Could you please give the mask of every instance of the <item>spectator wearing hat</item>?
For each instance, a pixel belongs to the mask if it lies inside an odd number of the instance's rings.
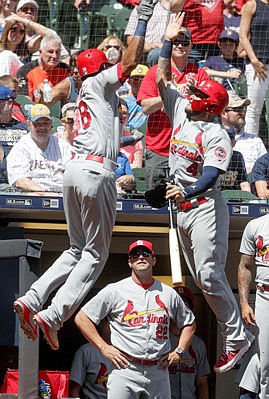
[[[56,32],[50,29],[43,25],[38,23],[38,19],[39,5],[35,0],[20,0],[17,5],[16,10],[16,14],[12,14],[10,18],[14,18],[18,21],[26,25],[26,40],[27,46],[29,50],[32,54],[32,62],[34,59],[38,59],[39,54],[38,52],[42,38],[46,35],[52,33],[56,34]],[[69,53],[62,44],[61,46],[61,60],[65,60],[69,58]]]
[[[145,161],[147,189],[152,189],[161,179],[165,178],[165,170],[168,166],[168,162],[170,143],[170,139],[172,130],[170,121],[166,113],[162,111],[163,105],[156,81],[157,65],[153,65],[148,71],[143,80],[137,97],[137,101],[142,107],[144,113],[150,116],[147,123],[145,144],[146,148]],[[207,72],[196,64],[187,61],[192,47],[192,36],[190,31],[186,28],[182,26],[177,38],[173,43],[173,48],[171,60],[172,68],[173,82],[176,88],[182,95],[187,96],[187,83],[190,78],[193,79],[193,83],[198,85],[209,79]]]
[[[193,335],[182,356],[178,365],[169,367],[169,373],[171,389],[171,399],[209,399],[208,382],[208,376],[210,373],[210,368],[208,363],[206,347],[204,341],[196,335]],[[174,288],[189,309],[193,312],[194,310],[194,298],[192,292],[184,286]],[[171,330],[170,337],[172,348],[176,346],[179,331],[173,326]]]
[[[207,72],[210,77],[212,77],[225,87],[228,91],[233,89],[233,83],[239,80],[244,72],[245,68],[245,61],[237,56],[236,50],[239,42],[239,38],[238,33],[230,29],[222,31],[218,41],[218,45],[220,49],[220,55],[210,57],[205,61],[204,68]]]
[[[0,171],[0,189],[3,190],[8,183],[6,165],[6,158],[14,144],[24,135],[26,135],[28,131],[27,123],[20,122],[13,117],[14,94],[12,90],[6,86],[0,85],[0,146],[1,144],[0,157],[1,162]]]
[[[35,103],[43,100],[42,94],[43,92],[43,83],[46,78],[53,87],[71,74],[70,73],[67,64],[60,62],[60,55],[62,42],[59,36],[52,34],[48,34],[42,40],[40,46],[40,56],[39,60],[33,61],[26,64],[18,70],[17,77],[20,82],[19,94],[27,94]],[[22,80],[24,80],[24,84],[22,84]]]
[[[61,112],[62,115],[61,122],[63,126],[60,126],[61,129],[58,129],[56,133],[54,133],[54,137],[55,136],[66,141],[67,142],[72,145],[74,137],[75,131],[74,125],[75,109],[76,104],[74,103],[67,103],[62,107]]]
[[[0,76],[0,85],[3,85],[7,87],[12,91],[14,95],[13,108],[12,117],[18,121],[21,122],[26,122],[26,118],[23,112],[22,106],[16,101],[16,99],[18,91],[19,84],[18,79],[10,75],[2,75],[4,76]]]
[[[42,104],[36,104],[31,109],[29,117],[29,134],[24,136],[14,145],[7,158],[8,183],[24,191],[30,191],[37,192],[42,195],[46,192],[62,193],[63,175],[65,163],[71,158],[71,154],[72,146],[64,141],[50,134],[52,125],[52,120],[49,108]]]
[[[144,77],[148,71],[148,67],[142,64],[138,64],[138,66],[132,71],[130,76],[128,80],[130,87],[130,93],[127,95],[121,96],[127,104],[128,108],[128,121],[125,128],[130,128],[131,131],[133,127],[134,128],[138,128],[142,125],[147,121],[148,117],[143,111],[142,107],[137,103],[137,96]]]
[[[229,166],[225,174],[221,175],[220,185],[223,190],[240,190],[244,191],[251,192],[251,188],[249,182],[243,155],[240,152],[233,149],[232,156]],[[233,148],[235,144],[235,129],[232,127],[226,129],[231,141]]]
[[[229,95],[229,101],[228,105],[221,115],[221,121],[222,125],[229,129],[230,128],[234,128],[235,132],[235,141],[234,150],[240,151],[243,155],[246,167],[247,173],[251,173],[254,164],[257,159],[267,152],[264,144],[260,137],[259,137],[254,134],[249,133],[244,130],[246,110],[250,103],[250,99],[242,98],[235,94],[230,92]]]

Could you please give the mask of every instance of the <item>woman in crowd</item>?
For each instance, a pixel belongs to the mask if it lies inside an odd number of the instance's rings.
[[[103,40],[97,48],[105,53],[108,60],[110,64],[115,64],[120,61],[121,61],[122,57],[123,54],[126,48],[122,42],[118,37],[114,35],[110,35]]]
[[[239,34],[241,46],[245,52],[247,57],[246,73],[248,96],[252,103],[247,107],[245,131],[251,133],[258,135],[259,133],[259,126],[260,116],[263,108],[264,100],[268,91],[269,85],[269,48],[268,44],[269,40],[269,32],[268,28],[269,24],[269,0],[249,0],[243,7],[241,11],[241,20]]]
[[[17,70],[23,65],[23,61],[29,57],[29,53],[25,45],[25,31],[26,29],[24,25],[15,21],[10,21],[6,23],[1,36],[0,43],[0,54],[1,58],[0,67],[0,76],[5,75],[9,75],[16,76]]]

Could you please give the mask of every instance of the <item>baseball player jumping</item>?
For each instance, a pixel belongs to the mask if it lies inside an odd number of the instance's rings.
[[[57,332],[66,320],[72,315],[91,288],[102,271],[108,257],[112,233],[116,212],[116,195],[115,175],[116,161],[120,143],[121,126],[118,112],[119,100],[116,94],[117,89],[125,82],[138,63],[143,52],[144,40],[148,21],[152,15],[154,7],[158,0],[142,0],[137,9],[139,18],[134,36],[125,53],[121,62],[111,67],[104,53],[96,49],[90,49],[83,52],[78,56],[77,63],[80,75],[83,82],[76,106],[76,121],[78,128],[78,134],[73,143],[74,153],[71,160],[67,163],[63,183],[63,195],[64,207],[70,241],[70,248],[64,252],[44,274],[35,282],[24,296],[15,301],[14,308],[19,317],[21,327],[29,338],[36,339],[38,335],[38,327],[42,330],[45,338],[52,349],[57,350],[59,346]],[[46,310],[41,309],[51,293],[62,284]]]
[[[173,129],[172,133],[169,160],[171,173],[175,175],[175,184],[169,184],[166,188],[166,198],[174,199],[178,209],[177,222],[179,237],[185,259],[196,284],[202,291],[208,303],[218,320],[223,338],[223,350],[214,367],[215,373],[222,373],[230,370],[249,348],[254,338],[251,334],[247,335],[240,317],[239,310],[225,273],[225,265],[228,247],[229,216],[227,205],[220,192],[219,181],[220,175],[226,171],[230,161],[232,150],[230,141],[227,134],[215,119],[228,104],[228,95],[224,87],[214,81],[207,81],[197,87],[191,86],[192,82],[188,82],[192,94],[189,101],[182,97],[168,79],[171,75],[171,54],[173,47],[173,42],[177,37],[184,18],[184,13],[178,15],[168,26],[165,35],[165,40],[159,60],[157,77],[158,85],[163,101],[165,110],[170,118]]]
[[[129,245],[129,256],[128,263],[131,270],[131,276],[116,283],[110,284],[103,289],[84,306],[76,316],[75,321],[84,336],[101,351],[103,355],[112,361],[113,366],[108,378],[108,399],[131,399],[135,398],[154,399],[167,399],[171,398],[168,366],[177,365],[195,330],[194,315],[175,291],[170,287],[153,278],[153,268],[156,262],[152,243],[144,240],[139,240]],[[107,344],[97,331],[96,327],[106,315],[109,322],[111,333],[111,345]],[[180,330],[175,350],[171,351],[169,332],[171,319]]]
[[[249,325],[257,327],[258,354],[260,361],[260,389],[259,398],[264,399],[269,399],[269,348],[268,343],[269,321],[269,229],[269,215],[266,215],[250,221],[245,228],[242,238],[240,248],[241,256],[238,271],[238,287],[243,320]],[[252,279],[252,275],[255,271],[255,263],[256,265],[256,275],[255,279],[257,286],[255,306],[255,315],[248,301],[250,286]]]

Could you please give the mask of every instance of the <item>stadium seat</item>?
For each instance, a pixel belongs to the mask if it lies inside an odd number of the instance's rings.
[[[226,201],[229,202],[246,202],[244,203],[255,201],[259,201],[259,198],[255,195],[249,192],[240,190],[222,190],[222,194]]]
[[[143,193],[146,191],[147,187],[146,188],[145,172],[145,168],[136,168],[132,169],[135,178],[136,186],[136,192],[139,193]]]
[[[28,98],[27,96],[21,95],[17,95],[16,101],[21,105],[23,112],[26,117],[28,117],[29,112],[31,108],[35,103]]]
[[[78,11],[79,31],[79,41],[78,46],[81,50],[85,50],[89,48],[89,42],[91,34],[91,30],[93,18],[93,14],[91,11],[85,10],[80,10]]]
[[[60,118],[61,110],[61,102],[59,101],[57,101],[54,105],[49,107],[50,108],[51,116],[53,117]]]
[[[100,11],[96,13],[99,17],[103,17],[105,19],[107,27],[106,30],[106,36],[113,35],[117,35],[122,41],[124,38],[124,32],[129,19],[131,13],[131,9],[125,7],[120,3],[116,2],[118,1],[111,0],[109,4],[103,6]]]
[[[63,1],[64,0],[51,0],[47,3],[49,3],[49,27],[57,32],[59,31],[60,27],[60,14],[62,9]]]

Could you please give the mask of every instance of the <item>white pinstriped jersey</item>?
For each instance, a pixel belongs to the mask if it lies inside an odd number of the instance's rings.
[[[134,357],[153,360],[157,359],[170,350],[169,327],[171,318],[180,329],[186,325],[190,325],[194,320],[194,315],[186,306],[178,294],[170,287],[155,279],[151,288],[145,289],[135,283],[133,279],[130,277],[116,283],[110,284],[103,289],[81,309],[96,325],[107,316],[109,321],[111,333],[111,341],[114,346]]]
[[[93,77],[89,77],[83,82],[76,104],[77,108],[75,112],[76,125],[78,133],[74,140],[73,145],[77,153],[88,153],[102,156],[116,162],[117,157],[120,145],[121,126],[118,113],[119,98],[116,94],[116,90],[123,84],[126,79],[122,76],[121,69],[121,63],[105,70]]]
[[[256,277],[255,282],[269,285],[269,214],[252,220],[246,225],[242,238],[240,248],[240,252],[247,255],[255,256],[256,266],[257,266]]]
[[[24,136],[13,146],[7,158],[7,167],[9,184],[13,185],[18,178],[30,178],[33,182],[38,184],[47,191],[58,192],[63,192],[63,174],[66,163],[71,157],[72,146],[65,141],[56,137],[49,135],[49,143],[46,149],[42,150],[31,137],[30,132]]]
[[[175,173],[178,180],[177,183],[182,189],[194,183],[202,176],[203,166],[210,166],[215,167],[225,172],[229,165],[232,153],[232,149],[231,142],[228,135],[225,130],[221,128],[220,124],[216,122],[193,121],[188,119],[184,109],[189,102],[177,92],[173,86],[166,90],[164,98],[164,107],[169,117],[173,127],[171,139],[169,160],[170,168],[170,173]],[[206,192],[207,196],[211,192],[220,191],[219,183],[220,177],[213,187]]]

